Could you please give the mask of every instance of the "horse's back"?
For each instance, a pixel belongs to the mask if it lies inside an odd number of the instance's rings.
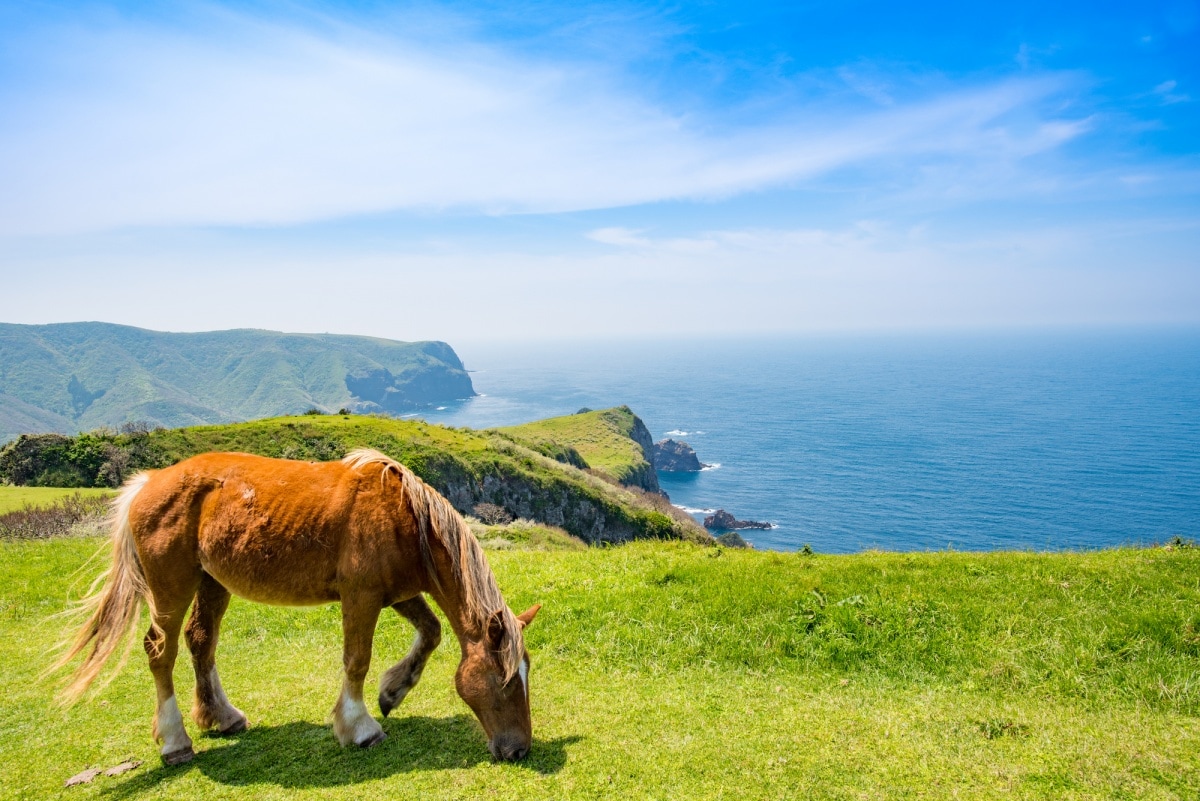
[[[233,453],[213,453],[197,456],[152,474],[131,508],[131,521],[144,559],[172,562],[175,570],[202,569],[235,594],[267,603],[308,604],[337,600],[348,546],[355,546],[355,519],[363,516],[358,506],[372,502],[360,492],[362,476],[339,462],[300,462]]]

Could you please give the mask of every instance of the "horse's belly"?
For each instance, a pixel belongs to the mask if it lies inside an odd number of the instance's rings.
[[[200,559],[202,568],[233,594],[257,602],[281,605],[311,605],[340,600],[335,587],[336,565],[334,557],[321,548],[284,547],[279,544],[233,543],[217,537],[215,542],[206,542],[202,537]]]
[[[273,605],[300,606],[316,605],[340,600],[338,594],[329,588],[296,584],[287,584],[261,581],[257,576],[248,576],[204,565],[204,569],[223,586],[233,594],[251,601]]]

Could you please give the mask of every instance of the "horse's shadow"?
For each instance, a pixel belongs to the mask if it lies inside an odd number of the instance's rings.
[[[337,743],[329,727],[307,722],[294,722],[276,726],[258,726],[230,738],[203,736],[206,745],[192,762],[176,767],[157,766],[133,776],[105,794],[118,799],[136,796],[170,778],[197,769],[213,782],[233,786],[268,785],[290,788],[331,787],[350,785],[410,772],[465,768],[492,761],[482,732],[473,717],[465,714],[446,718],[410,717],[383,720],[387,739],[370,749],[342,748]],[[577,735],[549,740],[534,739],[529,757],[513,766],[547,776],[559,772],[566,763],[568,746],[583,739]]]

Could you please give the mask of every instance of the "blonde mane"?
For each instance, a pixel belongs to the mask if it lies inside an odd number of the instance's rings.
[[[444,548],[449,556],[454,580],[461,587],[464,615],[478,625],[480,632],[486,634],[491,618],[498,616],[505,633],[502,650],[496,653],[507,681],[518,672],[524,657],[520,625],[504,600],[482,549],[466,522],[447,500],[406,467],[388,456],[372,449],[360,448],[349,452],[341,462],[356,472],[367,465],[382,465],[381,481],[390,470],[400,478],[406,500],[417,523],[422,557],[435,584],[442,588],[433,567],[428,543],[431,534]]]

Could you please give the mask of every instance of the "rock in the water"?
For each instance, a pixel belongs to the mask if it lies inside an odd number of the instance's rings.
[[[698,472],[707,466],[700,462],[694,450],[685,442],[680,442],[670,439],[665,439],[653,444],[653,463],[656,470],[667,472]]]
[[[705,518],[703,523],[704,527],[711,530],[726,531],[749,529],[769,529],[773,527],[770,523],[754,521],[739,520],[725,510],[721,509]]]

